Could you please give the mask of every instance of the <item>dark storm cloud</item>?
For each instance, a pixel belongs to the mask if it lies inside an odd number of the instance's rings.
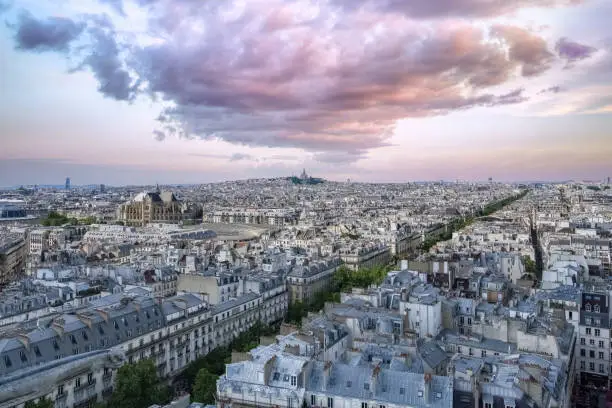
[[[76,22],[68,18],[56,17],[52,17],[42,20],[37,19],[27,12],[21,14],[17,23],[15,37],[16,45],[18,49],[34,51],[55,51],[64,52],[69,50],[70,44],[80,36],[85,28],[85,24],[81,22]]]

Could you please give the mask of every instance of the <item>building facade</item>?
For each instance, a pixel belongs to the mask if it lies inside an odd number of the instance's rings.
[[[0,236],[0,285],[5,285],[18,279],[23,276],[26,261],[27,251],[25,240],[16,234],[8,234],[4,236]]]
[[[141,192],[128,202],[121,205],[118,210],[117,219],[122,222],[127,226],[143,226],[152,223],[179,223],[186,218],[190,218],[187,213],[185,205],[175,197],[174,193],[165,191],[163,192],[158,191],[154,192]]]
[[[311,303],[317,294],[323,291],[329,290],[332,283],[335,272],[341,264],[340,258],[335,258],[309,265],[302,265],[294,267],[288,275],[287,280],[288,289],[291,303],[296,302]]]

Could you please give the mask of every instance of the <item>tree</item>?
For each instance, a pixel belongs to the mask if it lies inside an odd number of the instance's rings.
[[[169,398],[168,388],[161,384],[157,374],[156,368],[152,360],[147,359],[139,361],[135,364],[126,364],[119,368],[115,383],[115,387],[109,405],[115,408],[147,407],[154,404],[165,404]]]
[[[45,397],[43,397],[38,400],[38,402],[29,401],[25,403],[24,408],[54,408],[54,404],[53,401]]]
[[[215,400],[216,386],[217,376],[211,373],[207,369],[203,368],[199,370],[192,388],[193,390],[192,401],[201,403],[210,404],[214,404]]]

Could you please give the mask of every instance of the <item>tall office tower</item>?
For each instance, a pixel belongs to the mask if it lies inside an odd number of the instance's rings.
[[[71,178],[67,177],[65,183],[65,189],[68,190],[70,189],[70,179]]]
[[[101,193],[105,193],[106,190],[105,185],[106,184],[100,184],[100,191]]]

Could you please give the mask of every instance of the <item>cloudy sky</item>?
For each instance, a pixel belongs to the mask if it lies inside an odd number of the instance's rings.
[[[299,174],[304,166],[310,174],[336,180],[382,181],[445,180],[534,180],[601,179],[612,174],[612,2],[608,0],[13,0],[0,0],[0,185],[59,183],[69,175],[74,184],[190,183]]]

